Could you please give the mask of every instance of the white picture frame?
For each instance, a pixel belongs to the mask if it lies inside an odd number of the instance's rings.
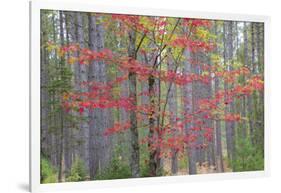
[[[247,178],[262,177],[269,176],[270,172],[270,119],[269,114],[270,92],[269,67],[270,63],[269,54],[269,50],[270,18],[266,16],[219,13],[196,12],[185,10],[167,10],[151,8],[112,6],[108,6],[102,5],[96,2],[72,1],[67,2],[60,0],[52,1],[42,0],[30,1],[30,192],[39,192],[61,190],[65,190],[98,189],[108,187],[132,187],[138,185],[158,184],[167,183],[182,183],[194,181],[218,180]],[[62,10],[111,13],[162,16],[183,17],[209,19],[246,21],[257,22],[264,22],[265,32],[265,54],[265,117],[265,134],[264,138],[265,142],[265,163],[264,171],[239,172],[231,173],[208,174],[187,176],[160,177],[119,180],[92,181],[82,182],[74,182],[50,184],[40,184],[40,64],[40,9]]]

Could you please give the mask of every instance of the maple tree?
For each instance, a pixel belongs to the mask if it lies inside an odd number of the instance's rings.
[[[162,161],[172,159],[177,160],[186,157],[202,162],[199,158],[194,158],[191,151],[204,156],[201,152],[207,152],[209,165],[216,165],[218,155],[222,160],[221,146],[218,133],[221,129],[220,123],[239,125],[248,121],[249,116],[237,110],[232,110],[235,103],[245,109],[247,100],[249,109],[258,108],[253,105],[263,104],[262,98],[264,86],[260,57],[256,63],[255,52],[251,66],[248,62],[248,56],[239,54],[247,45],[236,47],[237,60],[233,56],[233,47],[228,48],[224,40],[220,42],[225,43],[223,51],[219,42],[220,34],[215,30],[220,26],[227,38],[233,39],[232,28],[233,22],[229,22],[228,30],[224,28],[225,22],[200,19],[184,18],[156,17],[110,14],[89,14],[89,29],[95,29],[95,41],[103,42],[105,37],[114,39],[113,46],[110,41],[97,46],[93,45],[88,47],[74,40],[80,35],[73,36],[74,41],[62,44],[48,40],[44,46],[49,53],[53,52],[66,61],[61,61],[70,68],[76,68],[88,73],[92,72],[94,78],[90,79],[76,72],[79,76],[84,77],[74,81],[75,87],[80,88],[63,90],[57,94],[60,102],[59,107],[64,110],[61,115],[79,117],[85,123],[90,122],[94,125],[98,119],[91,119],[90,113],[102,119],[110,119],[101,115],[111,116],[111,124],[106,124],[94,135],[100,135],[105,140],[127,133],[134,133],[134,141],[130,142],[129,137],[127,143],[132,143],[133,153],[130,159],[135,161],[132,177],[140,177],[139,161],[141,148],[146,147],[148,154],[144,160],[149,169],[148,176],[163,175]],[[262,114],[262,108],[255,115],[255,120]],[[255,49],[255,39],[252,39],[252,49]],[[235,164],[236,158],[231,157],[231,164]],[[173,166],[173,172],[177,172],[177,166]],[[176,109],[176,112],[171,111],[173,104]],[[75,17],[75,13],[71,13],[70,18]],[[94,32],[89,31],[89,39]],[[71,31],[71,26],[66,25],[67,29]],[[190,67],[190,71],[186,71],[185,67]],[[192,93],[183,93],[186,89]],[[90,25],[95,21],[95,27]],[[59,79],[64,79],[63,73]],[[171,99],[173,93],[177,96]],[[122,93],[125,86],[126,92]],[[98,144],[93,138],[93,143]],[[247,24],[243,27],[247,30]],[[100,71],[105,68],[106,72]],[[170,103],[173,99],[175,103]],[[186,107],[191,109],[186,111]],[[115,31],[111,32],[112,27]],[[239,36],[237,40],[239,45]],[[78,123],[74,121],[74,125]]]

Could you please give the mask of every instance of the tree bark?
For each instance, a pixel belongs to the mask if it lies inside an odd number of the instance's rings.
[[[187,84],[183,86],[183,93],[184,101],[183,108],[184,114],[185,114],[189,115],[193,113],[193,97],[192,92],[193,94],[192,84]],[[192,142],[189,141],[187,145],[187,150],[189,166],[189,171],[188,169],[189,174],[195,174],[197,173],[196,168],[196,143]],[[191,56],[189,51],[186,47],[183,53],[184,58],[183,67],[183,74],[187,75],[192,73],[192,67],[188,59],[190,59]],[[184,128],[186,137],[194,134],[191,129],[193,127],[192,123],[185,123]]]
[[[99,146],[98,139],[100,123],[101,119],[100,114],[101,110],[99,109],[90,109],[89,112],[89,168],[90,178],[93,179],[95,178],[98,172],[99,160]],[[88,14],[88,19],[89,41],[89,48],[93,51],[97,51],[97,40],[96,17],[90,14]],[[89,81],[98,81],[99,77],[99,66],[97,61],[92,61],[90,65],[89,66]]]
[[[243,36],[244,42],[244,65],[245,67],[249,67],[249,57],[248,41],[247,24],[248,23],[244,22]],[[242,123],[242,136],[245,140],[246,139],[248,134],[247,131],[247,123],[248,122],[244,121]],[[242,117],[246,117],[246,96],[243,96],[242,99]],[[245,82],[245,75],[243,78],[243,85]]]
[[[100,119],[101,125],[99,128],[99,145],[100,143],[99,154],[100,159],[99,162],[100,168],[99,168],[101,171],[105,169],[108,165],[110,162],[111,141],[111,137],[109,136],[104,136],[103,134],[106,128],[110,128],[112,125],[112,119],[110,119],[111,110],[109,109],[101,109],[100,115]],[[96,35],[97,51],[100,52],[104,49],[104,35],[105,37],[103,25],[101,21],[102,21],[102,17],[100,16],[96,16],[97,21],[96,24]],[[103,60],[99,60],[98,62],[99,68],[99,75],[98,79],[100,83],[106,84],[107,82],[107,74],[105,62]]]
[[[89,166],[89,155],[88,151],[89,137],[89,127],[88,120],[89,110],[84,108],[84,112],[80,115],[81,119],[81,121],[78,134],[78,145],[79,143],[78,150],[78,155],[81,160],[85,163],[85,166],[88,170]],[[84,17],[83,13],[76,13],[77,25],[77,41],[79,45],[80,49],[86,48],[85,47],[85,34],[83,26],[84,21]],[[88,70],[88,65],[81,64],[77,64],[79,65],[79,76],[80,92],[84,93],[88,92],[88,85],[86,84],[81,85],[83,84],[81,83],[87,83],[88,81],[88,74],[89,68]],[[82,100],[87,100],[87,99],[82,97]]]
[[[224,51],[225,53],[225,65],[227,66],[227,70],[229,71],[233,70],[233,22],[231,21],[225,21],[224,24],[224,32],[226,36]],[[234,166],[235,166],[234,162],[235,158],[235,124],[232,120],[232,122],[226,121],[225,126],[226,124],[226,134],[227,150],[228,158],[233,167],[233,170],[235,170]],[[225,113],[234,113],[234,101],[226,101],[228,100],[228,96],[226,94],[225,99],[225,106],[226,104],[225,110],[226,108]],[[225,80],[225,89],[226,93],[230,88],[231,90],[232,85],[229,85]]]
[[[172,113],[169,120],[172,132],[172,136],[175,137],[176,137],[178,133],[177,128],[173,128],[173,126],[175,126],[177,122],[176,120],[178,116],[177,111],[177,88],[175,84],[172,84],[170,89],[168,102],[169,108],[170,113]],[[178,170],[178,164],[177,155],[178,153],[176,148],[172,148],[171,153],[172,151],[171,164],[171,168],[172,174],[177,174]],[[172,72],[173,72],[176,67],[171,57],[171,52],[169,49],[168,58],[168,70]]]
[[[60,112],[59,111],[60,115],[59,116],[60,120],[60,124],[59,129],[60,127],[59,140],[60,147],[59,150],[59,163],[58,180],[59,182],[63,182],[65,179],[65,168],[64,145],[65,141],[64,134],[65,127],[64,112],[62,108],[62,107],[59,108]],[[64,28],[63,23],[64,25],[64,19],[63,12],[61,11],[59,11],[59,18],[60,32],[59,30],[60,36],[60,42],[61,46],[64,46]],[[60,64],[60,78],[62,79],[64,75],[65,62],[65,58],[63,57],[61,57]],[[63,88],[60,88],[59,95],[63,94]]]
[[[40,111],[41,117],[40,115],[41,133],[40,139],[41,145],[41,151],[42,155],[48,157],[50,160],[50,155],[52,152],[50,146],[52,145],[51,142],[51,136],[49,132],[49,127],[50,127],[48,118],[49,114],[49,108],[48,101],[49,103],[48,84],[48,54],[49,54],[47,50],[45,45],[48,41],[47,33],[44,27],[42,25],[41,27],[41,43],[40,41],[41,47],[40,61],[41,77],[41,85],[40,100],[41,102],[40,107],[41,105]],[[44,14],[41,14],[41,18],[42,24],[45,19]]]
[[[229,48],[228,50],[229,44],[229,23],[228,21],[224,21],[223,27],[224,39],[224,65],[227,69],[225,70],[229,71],[229,63],[228,65],[229,59]],[[225,121],[226,138],[227,152],[228,160],[231,160],[231,153],[232,149],[230,125],[231,124],[227,121]],[[229,95],[225,94],[224,98],[225,102],[225,114],[229,113],[230,109],[229,107],[228,96]],[[224,81],[224,87],[225,93],[227,93],[229,86],[227,82],[228,81]]]
[[[255,126],[253,114],[253,96],[248,96],[247,105],[248,115],[250,131],[250,136],[252,144],[254,144],[254,132]],[[254,25],[255,24],[251,23],[251,63],[249,65],[250,68],[252,73],[255,73],[255,38]]]
[[[215,123],[215,144],[216,166],[218,172],[224,172],[223,156],[222,151],[222,143],[221,138],[222,140],[221,129],[221,122],[220,120],[216,120]],[[216,93],[221,89],[220,84],[220,78],[217,76],[216,75],[214,82],[215,80],[214,87],[215,93]],[[219,35],[218,25],[216,21],[215,20],[214,28],[215,34],[216,36],[220,36]],[[214,53],[220,55],[221,52],[220,52],[219,48],[216,48]]]
[[[139,161],[140,157],[139,152],[139,143],[138,141],[139,139],[137,127],[137,119],[136,112],[132,109],[129,113],[130,122],[131,126],[130,128],[131,136],[131,167],[132,177],[140,177],[140,170]],[[129,96],[132,101],[134,107],[137,103],[137,93],[136,83],[137,85],[136,78],[136,74],[133,72],[129,72],[128,79],[129,77]],[[132,30],[133,31],[129,31],[129,44],[128,49],[129,63],[131,59],[132,60],[136,59],[136,50],[135,46],[136,38],[136,32]]]

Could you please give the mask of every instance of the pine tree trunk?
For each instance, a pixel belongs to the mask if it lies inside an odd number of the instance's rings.
[[[212,138],[207,141],[208,147],[207,152],[208,162],[209,166],[216,166],[215,153],[215,145],[214,136],[214,131],[213,131],[210,133],[211,137]],[[208,77],[210,81],[206,86],[207,87],[206,90],[207,94],[206,98],[212,98],[213,93],[212,82],[211,73],[209,70],[209,77]],[[207,122],[207,127],[210,128],[214,128],[214,121],[212,119],[208,119]],[[207,56],[207,63],[210,64],[211,64],[211,61],[209,56]]]
[[[192,104],[193,98],[193,93],[192,84],[188,84],[183,87],[183,94],[184,100],[183,109],[184,113],[188,115],[193,113],[193,102]],[[197,173],[196,168],[196,143],[192,142],[189,142],[187,145],[187,150],[189,166],[189,174],[195,174]],[[192,73],[192,67],[188,60],[190,57],[190,53],[188,49],[186,48],[184,51],[183,55],[185,58],[183,65],[183,74],[187,75]],[[184,128],[186,137],[194,134],[191,129],[193,127],[192,123],[185,123]]]
[[[224,24],[224,32],[227,38],[226,39],[224,50],[226,58],[225,56],[225,61],[226,65],[229,71],[233,70],[232,65],[233,67],[233,22],[229,21],[225,21]],[[234,162],[235,158],[235,124],[232,120],[232,122],[226,121],[226,134],[227,150],[228,158],[231,163],[233,167],[233,170],[235,170],[234,166],[235,166]],[[225,98],[226,102],[225,100],[226,108],[225,113],[234,113],[234,101],[227,101],[228,97],[226,94]],[[225,80],[225,91],[227,91],[232,88],[232,85],[228,84]]]
[[[88,170],[89,166],[88,144],[89,142],[89,125],[87,119],[88,119],[89,111],[88,109],[84,109],[84,112],[79,116],[82,120],[80,124],[80,125],[77,138],[79,144],[78,149],[78,153],[79,159],[80,159],[85,162],[85,166]],[[77,18],[77,41],[81,49],[85,48],[85,34],[83,26],[84,17],[83,13],[76,13]],[[87,84],[82,85],[82,83],[87,83],[88,81],[88,65],[81,64],[77,64],[79,65],[79,77],[80,83],[79,81],[80,87],[80,92],[84,93],[88,92],[88,88]],[[82,96],[82,100],[87,100],[83,98]]]
[[[198,124],[194,123],[193,127],[198,127],[201,129],[199,130],[194,132],[197,137],[196,142],[196,160],[198,163],[201,167],[206,160],[206,148],[202,146],[205,142],[205,140],[203,134],[202,125]],[[199,81],[194,81],[192,84],[192,94],[193,112],[197,112],[199,108],[198,103],[199,100],[207,96],[207,94],[206,85]],[[193,59],[199,63],[200,63],[204,62],[205,58],[205,54],[203,52],[199,51],[198,52],[192,54]],[[192,67],[192,71],[193,73],[198,75],[202,75],[202,69],[201,65],[193,65]],[[201,116],[201,119],[203,119],[203,116]]]
[[[243,37],[244,41],[244,65],[245,67],[249,67],[249,60],[248,41],[247,24],[245,21],[244,23]],[[242,123],[242,136],[245,140],[246,139],[248,135],[247,130],[247,123],[248,122],[244,121]],[[246,96],[243,96],[242,99],[242,117],[246,117]],[[245,77],[243,77],[243,85],[245,82]]]
[[[64,155],[64,139],[65,141],[64,135],[65,123],[64,116],[64,112],[61,106],[60,109],[60,116],[59,114],[60,122],[60,127],[59,125],[60,130],[59,137],[60,137],[59,142],[60,146],[59,151],[59,163],[58,180],[59,182],[63,182],[65,177],[65,165],[64,160],[65,162]],[[59,11],[59,16],[60,32],[60,36],[61,46],[64,46],[64,26],[63,28],[64,19],[63,12],[61,11]],[[60,73],[61,79],[63,78],[64,74],[63,74],[65,66],[65,58],[63,57],[61,57],[60,66]],[[59,95],[61,95],[63,93],[63,89],[61,88],[60,87]]]
[[[224,172],[223,156],[222,151],[222,143],[221,138],[222,140],[221,129],[221,122],[220,120],[216,120],[215,123],[215,147],[216,163],[216,167],[218,172]],[[221,89],[220,86],[220,78],[216,76],[214,81],[214,93],[216,93]],[[216,21],[215,22],[214,27],[215,35],[218,36],[219,34],[218,25]],[[219,48],[216,48],[215,53],[216,54],[220,55],[221,52],[220,52]]]
[[[247,105],[249,123],[250,131],[250,136],[252,144],[255,144],[254,137],[254,132],[255,126],[253,114],[254,109],[253,106],[253,96],[248,96]],[[255,44],[254,25],[255,24],[251,23],[251,62],[249,67],[250,67],[252,73],[255,74]]]
[[[102,109],[100,113],[101,118],[100,119],[101,125],[99,129],[99,141],[98,139],[100,146],[99,151],[99,155],[100,161],[99,159],[100,164],[100,168],[99,168],[101,171],[105,169],[108,165],[110,162],[111,141],[111,136],[104,136],[103,134],[106,128],[110,128],[112,125],[112,120],[110,117],[111,113],[111,109]],[[103,51],[104,47],[104,30],[102,22],[101,24],[102,18],[103,17],[97,16],[96,19],[97,19],[96,28],[96,35],[97,51],[99,52]],[[105,61],[100,60],[98,61],[99,69],[99,82],[105,84],[107,83],[107,77],[106,66],[104,62]]]
[[[227,71],[229,71],[229,64],[228,66],[229,58],[229,51],[228,47],[229,43],[229,23],[228,21],[224,21],[223,27],[224,39],[224,67],[225,65],[227,67]],[[230,125],[231,124],[227,121],[225,121],[226,138],[227,152],[228,160],[231,160],[231,153],[232,149]],[[225,102],[225,114],[229,113],[230,111],[228,98],[227,94],[225,94],[224,98]],[[225,93],[227,93],[227,92],[229,88],[227,81],[224,81],[224,87]]]
[[[131,127],[130,126],[131,138],[131,167],[132,177],[140,177],[140,168],[139,161],[140,157],[139,152],[139,144],[138,139],[139,141],[137,126],[137,118],[136,113],[133,109],[129,112],[129,116]],[[137,102],[137,90],[136,85],[137,83],[136,78],[136,74],[133,72],[129,72],[128,79],[129,77],[129,96],[131,99],[134,106],[136,106]],[[136,59],[135,47],[136,37],[136,32],[132,30],[132,31],[129,32],[129,43],[128,52],[129,60],[133,60]]]
[[[79,151],[77,147],[78,136],[77,131],[77,122],[75,119],[71,124],[71,132],[70,136],[71,142],[70,141],[71,150],[70,154],[71,160],[70,159],[71,164],[72,166],[72,164],[78,156]],[[76,13],[72,12],[68,12],[68,19],[69,25],[68,23],[69,39],[69,43],[74,44],[76,44],[78,35],[77,32],[77,20]],[[79,61],[75,61],[71,67],[72,69],[73,75],[74,77],[72,83],[74,92],[79,92],[80,90],[80,75],[79,70],[80,72],[80,66],[78,62]],[[72,110],[71,113],[73,117],[77,117],[79,116],[76,110]],[[79,54],[78,51],[74,51],[72,57],[77,58],[78,58]]]
[[[98,139],[100,123],[101,120],[99,116],[100,116],[100,109],[92,109],[92,107],[89,111],[89,168],[90,178],[93,179],[96,177],[98,171],[99,161],[99,153],[98,155],[99,148]],[[88,19],[89,41],[89,48],[93,51],[97,51],[97,46],[96,17],[91,15],[92,14],[88,14]],[[99,66],[97,61],[92,61],[90,65],[89,66],[89,81],[98,81],[99,77]]]
[[[71,156],[72,152],[71,137],[71,130],[72,132],[71,126],[71,122],[68,118],[67,120],[64,129],[64,148],[65,166],[65,173],[69,173],[72,163]],[[65,30],[66,38],[65,36],[66,41],[66,45],[68,45],[70,44],[69,23],[69,14],[66,12],[64,12],[64,22]],[[66,56],[67,62],[70,57],[70,55],[68,52]],[[70,70],[70,66],[67,65],[64,67]]]
[[[173,126],[175,126],[177,122],[176,120],[178,116],[177,111],[177,88],[175,84],[172,84],[170,89],[168,102],[169,108],[170,113],[172,113],[169,120],[172,132],[172,136],[175,137],[176,137],[178,133],[177,128],[173,128]],[[171,164],[171,168],[172,174],[177,174],[178,170],[177,148],[172,148],[171,153],[172,151]],[[171,72],[173,72],[176,67],[171,57],[171,53],[168,53],[168,70]]]
[[[41,25],[41,43],[40,41],[41,47],[40,61],[41,77],[41,87],[40,98],[41,104],[40,111],[41,109],[40,115],[41,113],[40,119],[41,127],[40,125],[41,131],[41,140],[40,138],[41,146],[41,154],[46,157],[50,158],[51,153],[52,153],[50,148],[51,144],[51,136],[48,130],[49,130],[49,126],[48,122],[49,122],[48,118],[49,114],[49,106],[48,104],[49,100],[48,87],[47,89],[48,83],[48,54],[49,54],[47,50],[44,45],[47,43],[48,39],[46,30]],[[41,14],[41,20],[43,21],[44,17],[43,16],[45,15]]]

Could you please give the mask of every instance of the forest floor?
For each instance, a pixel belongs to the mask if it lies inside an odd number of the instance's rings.
[[[214,173],[218,173],[215,166],[209,166],[207,162],[205,162],[200,165],[197,162],[197,174],[205,174]],[[167,175],[172,175],[171,172],[171,161],[169,160],[164,160],[164,170],[169,174]],[[184,168],[179,168],[177,175],[187,175],[188,173],[188,169]],[[228,165],[226,161],[224,161],[224,172],[232,172],[232,169],[226,166]]]

